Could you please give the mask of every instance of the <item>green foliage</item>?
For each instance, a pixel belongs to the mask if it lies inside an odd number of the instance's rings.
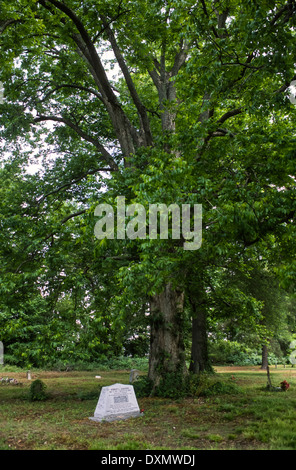
[[[187,394],[187,380],[182,373],[172,373],[168,372],[163,374],[160,380],[160,384],[155,387],[153,394],[158,397],[165,398],[169,398],[176,399],[185,397]]]
[[[109,370],[125,370],[123,369],[129,370],[133,368],[145,371],[148,367],[148,357],[128,357],[124,356],[118,357],[106,357],[102,356],[100,359],[91,361],[62,361],[54,360],[48,364],[48,369],[52,370],[69,371],[73,370],[82,371],[100,370],[104,371]]]
[[[161,380],[157,387],[153,387],[153,382],[146,377],[140,377],[134,384],[134,388],[137,396],[142,397],[147,397],[152,393],[154,397],[167,398],[177,400],[188,397],[204,397],[242,393],[241,388],[232,382],[227,382],[217,379],[213,373],[188,374],[184,379],[183,375],[172,374],[167,373]]]
[[[250,350],[249,352],[245,352],[241,351],[240,353],[234,354],[229,356],[227,362],[236,365],[240,366],[257,365],[261,365],[262,363],[262,353]],[[282,362],[281,361],[274,353],[268,353],[268,362],[270,365],[274,365]]]
[[[234,341],[217,340],[217,341],[209,343],[209,355],[212,363],[217,365],[228,364],[236,365],[240,366],[257,365],[262,365],[262,354],[260,350],[258,352],[258,348],[252,348],[248,347],[243,343],[241,343]],[[268,361],[270,365],[281,363],[282,357],[278,357],[272,351],[268,355]]]
[[[29,400],[32,401],[43,401],[47,399],[47,395],[45,391],[46,389],[46,385],[42,380],[38,379],[36,379],[31,383],[29,391]]]
[[[0,339],[5,345],[7,356],[17,365],[74,367],[73,364],[92,364],[104,357],[147,354],[149,326],[147,302],[170,282],[186,292],[188,303],[201,291],[210,328],[223,325],[232,338],[239,339],[252,330],[259,344],[285,329],[295,331],[295,324],[285,314],[277,315],[278,297],[275,282],[290,290],[295,289],[295,262],[290,254],[295,252],[295,122],[296,108],[288,99],[288,87],[295,74],[295,18],[292,1],[283,6],[274,0],[258,2],[229,0],[195,2],[174,0],[166,4],[144,0],[37,2],[29,0],[1,1],[0,81],[4,84],[4,102],[0,104],[1,127],[0,208]],[[113,202],[118,194],[125,196],[127,201],[141,203],[147,208],[150,203],[203,204],[203,244],[197,252],[184,251],[182,239],[174,240],[170,228],[168,240],[95,240],[93,232],[95,223],[94,208],[99,202]],[[174,395],[174,376],[163,377],[159,393]],[[262,271],[254,269],[262,258],[269,274],[259,283]],[[116,63],[121,66],[122,75],[108,78]],[[34,174],[27,174],[32,162],[43,168]],[[182,327],[186,337],[190,314]],[[116,57],[109,60],[105,53],[112,50]],[[271,283],[270,273],[276,274],[276,281]],[[244,361],[240,351],[235,360]],[[238,271],[246,277],[238,280]]]
[[[140,376],[133,384],[136,396],[139,398],[145,397],[149,397],[153,389],[153,382],[146,376]]]

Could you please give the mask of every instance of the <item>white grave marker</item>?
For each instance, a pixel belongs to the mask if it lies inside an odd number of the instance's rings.
[[[137,417],[142,415],[139,408],[135,394],[133,385],[115,384],[110,386],[102,387],[99,399],[94,413],[94,417],[90,417],[91,420],[100,422],[103,421],[109,421],[125,419],[133,417]]]

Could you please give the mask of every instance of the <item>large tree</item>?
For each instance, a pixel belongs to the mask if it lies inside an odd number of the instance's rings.
[[[5,88],[5,100],[1,107],[2,136],[8,151],[22,143],[38,151],[38,156],[46,161],[43,190],[36,198],[37,214],[52,213],[59,204],[75,200],[76,210],[60,218],[62,226],[75,217],[84,217],[101,201],[114,202],[118,194],[130,202],[152,203],[203,204],[204,235],[202,249],[194,251],[184,251],[183,240],[137,240],[134,244],[123,240],[111,244],[115,251],[111,256],[125,259],[120,276],[126,299],[141,296],[150,306],[151,343],[149,376],[156,386],[165,372],[186,374],[183,333],[184,315],[184,296],[189,294],[192,306],[206,297],[206,283],[196,283],[196,293],[190,287],[192,267],[202,270],[211,265],[222,264],[262,241],[270,233],[279,238],[291,229],[295,208],[293,193],[295,168],[293,126],[287,117],[295,115],[295,109],[288,99],[288,88],[294,77],[295,37],[295,1],[252,2],[231,0],[171,1],[122,0],[116,1],[36,0],[2,1],[0,22],[1,78]],[[92,177],[104,173],[111,175],[105,179],[97,178],[97,198],[82,185]],[[44,235],[45,252],[58,232],[58,219],[54,231]],[[196,319],[193,323],[204,330],[205,321]],[[119,75],[112,77],[114,63],[119,67]]]

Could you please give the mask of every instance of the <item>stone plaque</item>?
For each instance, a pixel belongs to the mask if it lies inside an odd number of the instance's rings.
[[[125,419],[133,417],[137,417],[142,415],[139,408],[135,394],[133,385],[115,384],[110,386],[102,387],[99,399],[94,413],[94,417],[90,417],[91,420],[96,421],[109,421]]]

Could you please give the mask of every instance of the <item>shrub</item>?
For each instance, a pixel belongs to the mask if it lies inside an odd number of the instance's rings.
[[[37,380],[33,381],[30,387],[29,392],[29,397],[30,401],[43,401],[47,399],[47,396],[45,392],[46,386],[43,381],[39,380],[41,379],[35,379]]]
[[[146,397],[150,395],[153,387],[153,384],[151,380],[146,376],[140,376],[133,384],[134,389],[137,397],[140,398]]]
[[[197,375],[195,374],[189,374],[185,377],[181,377],[179,374],[173,373],[168,373],[164,376],[162,378],[159,385],[153,390],[153,395],[162,398],[179,399],[187,397],[206,397],[220,395],[242,393],[242,390],[234,383],[230,383],[219,381],[217,381],[212,373],[204,372]],[[142,397],[149,396],[153,388],[152,382],[147,377],[141,377],[134,384],[135,392],[137,396]]]
[[[138,378],[138,380],[133,383],[134,389],[137,397],[146,397],[150,395],[153,390],[153,396],[164,398],[168,398],[175,399],[182,398],[188,395],[188,378],[184,378],[181,374],[177,373],[167,373],[162,376],[159,384],[153,389],[153,382],[146,376],[142,376]]]
[[[146,370],[148,367],[148,357],[127,357],[122,356],[118,357],[107,357],[91,362],[79,361],[73,362],[56,360],[46,366],[51,370],[68,371],[76,370],[80,371],[85,370],[89,371],[98,370],[110,370],[129,369],[136,368],[142,370]]]
[[[14,355],[5,353],[4,360],[6,362],[4,362],[7,367],[12,366],[17,367],[21,367],[20,360],[15,356]],[[9,370],[11,370],[10,368]]]
[[[188,374],[188,376],[184,377],[177,373],[168,373],[163,376],[158,386],[153,389],[153,383],[146,377],[140,377],[133,385],[137,396],[142,397],[149,396],[153,390],[153,391],[153,395],[162,398],[179,399],[187,397],[203,397],[228,394],[235,394],[243,392],[235,383],[230,383],[219,381],[217,381],[212,373],[204,372],[199,374]]]
[[[183,398],[188,395],[188,378],[183,376],[182,373],[171,372],[173,373],[167,372],[169,373],[164,374],[161,379],[159,384],[156,388],[155,386],[154,395],[163,398],[169,398],[174,399]]]

